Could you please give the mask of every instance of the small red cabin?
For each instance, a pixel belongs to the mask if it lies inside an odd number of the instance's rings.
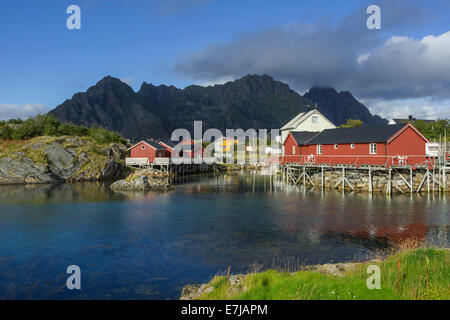
[[[161,145],[155,141],[151,140],[142,141],[134,145],[128,149],[130,152],[130,158],[148,158],[149,163],[153,163],[155,158],[166,158],[170,157],[170,154],[165,147]]]
[[[411,124],[390,125],[366,127],[344,128],[328,129],[321,132],[290,132],[283,144],[284,152],[282,162],[294,162],[314,164],[325,164],[371,165],[408,165],[427,164],[426,145],[429,141]]]

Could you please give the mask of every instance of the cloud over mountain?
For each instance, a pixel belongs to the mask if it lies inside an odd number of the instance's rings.
[[[267,28],[256,32],[241,35],[228,43],[215,43],[204,49],[181,57],[174,65],[173,69],[176,73],[196,80],[209,81],[226,78],[236,78],[246,73],[269,74],[288,83],[296,90],[304,91],[313,86],[330,86],[350,91],[360,98],[395,99],[421,97],[431,97],[441,99],[450,97],[450,31],[417,39],[412,37],[393,36],[394,32],[400,32],[406,27],[411,30],[417,27],[433,14],[425,14],[416,1],[387,1],[382,4],[382,32],[366,29],[365,20],[368,16],[362,7],[336,25],[323,21],[311,24],[294,23],[284,26]],[[448,5],[442,4],[447,9]]]

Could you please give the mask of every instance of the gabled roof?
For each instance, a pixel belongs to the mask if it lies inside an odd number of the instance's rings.
[[[131,147],[127,149],[130,150],[143,143],[150,147],[151,147],[156,150],[166,150],[166,148],[154,141],[147,140],[149,141],[141,141],[131,146]]]
[[[309,118],[311,116],[315,114],[319,114],[320,115],[325,119],[331,124],[331,125],[336,126],[324,116],[316,109],[309,110],[311,111],[301,113],[296,116],[280,129],[282,131],[288,130],[295,129],[303,122]]]
[[[294,128],[294,126],[293,124],[303,117],[305,114],[305,112],[301,112],[303,113],[300,113],[292,119],[280,129],[282,130],[286,130]]]
[[[168,148],[173,149],[178,145],[189,145],[193,146],[189,149],[191,150],[195,150],[199,148],[202,148],[202,145],[199,143],[197,143],[190,139],[186,139],[181,142],[165,141],[161,141],[162,144],[167,145]]]
[[[313,138],[321,132],[316,132],[298,131],[291,131],[290,133],[298,145],[304,145]]]
[[[347,128],[326,129],[309,141],[308,144],[331,144],[354,143],[367,143],[386,142],[405,126],[402,124],[396,124],[394,125],[372,126],[366,126]]]
[[[170,148],[172,149],[179,143],[172,142],[174,141],[167,140],[165,141],[160,141],[160,143],[165,145]]]
[[[160,144],[153,140],[147,141],[147,143],[152,147],[157,150],[166,150],[166,148]]]

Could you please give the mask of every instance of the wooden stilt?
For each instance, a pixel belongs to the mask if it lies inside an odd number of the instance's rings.
[[[321,185],[323,191],[324,188],[324,168],[325,167],[321,166]]]
[[[388,171],[388,194],[390,195],[392,191],[392,169],[389,168]]]
[[[413,178],[412,165],[410,168],[410,189],[412,195],[413,192]]]

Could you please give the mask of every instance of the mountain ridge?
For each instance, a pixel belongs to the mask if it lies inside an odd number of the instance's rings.
[[[204,87],[197,85],[191,85],[181,89],[163,84],[156,86],[144,81],[136,92],[127,84],[114,77],[106,76],[85,92],[77,93],[49,112],[62,121],[87,126],[101,126],[120,133],[133,140],[145,139],[149,137],[167,139],[175,128],[185,128],[192,131],[194,120],[203,120],[203,129],[216,128],[224,132],[228,128],[256,129],[265,128],[280,128],[297,114],[305,111],[316,102],[318,110],[337,125],[344,124],[350,115],[355,119],[360,119],[367,125],[379,124],[384,121],[379,116],[373,116],[367,108],[353,97],[350,92],[337,93],[336,89],[315,87],[303,96],[291,89],[288,84],[275,80],[270,75],[248,75],[239,79],[222,84]],[[350,107],[345,106],[346,100]]]

